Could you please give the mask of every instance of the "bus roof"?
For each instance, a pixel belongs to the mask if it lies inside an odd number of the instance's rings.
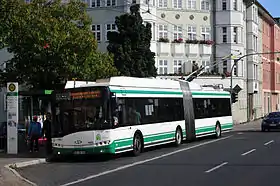
[[[65,84],[65,89],[73,88],[77,88],[81,87],[88,86],[95,84],[97,82],[82,81],[67,81],[66,86]]]
[[[178,82],[183,80],[162,79],[160,78],[140,78],[132,77],[120,76],[116,76],[118,77],[113,77],[105,79],[99,79],[95,82],[77,81],[75,86],[76,88],[83,87],[105,86],[124,87],[145,88],[167,89],[180,90],[181,90],[180,83]],[[190,90],[193,91],[214,91],[225,92],[221,89],[215,89],[211,87],[203,87],[198,84],[191,82],[189,82]],[[67,83],[65,89],[72,88],[74,88],[74,83],[72,80],[71,82]]]

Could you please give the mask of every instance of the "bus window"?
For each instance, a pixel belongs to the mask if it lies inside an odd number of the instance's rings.
[[[196,119],[200,119],[207,118],[216,117],[231,116],[231,108],[230,99],[228,98],[194,98],[193,101],[195,117]]]

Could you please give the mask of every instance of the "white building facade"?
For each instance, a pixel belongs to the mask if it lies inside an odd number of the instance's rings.
[[[216,59],[219,60],[224,56],[235,51],[239,52],[239,56],[261,52],[261,34],[259,34],[259,24],[258,7],[253,2],[255,1],[231,0],[217,0],[216,3],[215,27],[216,43],[226,49],[223,51],[216,49]],[[239,101],[233,104],[234,118],[238,121],[246,121],[258,118],[262,116],[262,100],[261,96],[262,78],[262,70],[261,58],[257,55],[253,55],[244,58],[238,62],[236,68],[234,68],[233,73],[234,78],[233,87],[237,84],[243,89],[238,95]],[[229,72],[234,62],[233,60],[226,60],[219,66],[219,72]]]
[[[151,49],[156,55],[156,66],[158,69],[158,74],[169,74],[190,73],[192,69],[192,63],[197,63],[199,66],[204,65],[209,65],[212,60],[212,48],[211,44],[205,44],[207,40],[209,43],[212,39],[212,21],[211,0],[205,0],[135,0],[131,1],[121,0],[87,0],[88,6],[88,12],[93,21],[92,29],[97,39],[100,51],[106,51],[107,43],[107,32],[117,30],[116,26],[114,23],[115,17],[127,12],[129,12],[129,7],[134,3],[140,4],[140,10],[144,22],[149,22],[152,26],[152,36]]]
[[[187,74],[192,71],[192,64],[195,63],[199,66],[211,65],[214,61],[220,63],[216,70],[219,74],[230,72],[231,68],[234,63],[233,59],[223,60],[224,57],[232,54],[240,56],[261,51],[261,36],[259,32],[258,7],[250,1],[242,0],[134,0],[130,1],[120,0],[86,0],[89,6],[88,11],[93,20],[93,24],[92,29],[97,39],[100,51],[106,51],[107,43],[107,31],[118,30],[114,23],[115,17],[127,12],[129,12],[129,7],[134,3],[140,4],[140,7],[143,20],[152,24],[152,34],[151,49],[156,55],[156,65],[159,76],[171,78],[170,73],[175,75],[180,73]],[[246,57],[239,61],[236,67],[233,71],[233,88],[236,84],[242,88],[238,95],[238,102],[233,104],[234,121],[245,122],[262,116],[261,85],[262,81],[260,57],[258,55]],[[202,84],[222,84],[226,88],[230,88],[230,78],[222,79],[220,77],[201,77],[193,81]],[[206,41],[214,41],[214,45],[204,44]],[[215,70],[210,68],[208,72]],[[146,12],[148,9],[150,13]]]

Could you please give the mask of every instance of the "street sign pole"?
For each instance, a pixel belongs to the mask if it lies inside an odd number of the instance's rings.
[[[12,82],[8,82],[10,83],[7,83],[7,127],[7,153],[10,154],[17,154],[18,152],[18,83]]]

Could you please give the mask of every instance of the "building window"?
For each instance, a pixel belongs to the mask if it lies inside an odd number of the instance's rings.
[[[280,73],[276,73],[277,75],[276,83],[279,84],[280,84]],[[279,102],[279,96],[278,98],[278,104]]]
[[[158,67],[159,72],[157,73],[162,74],[167,74],[168,72],[168,61],[166,60],[159,60]]]
[[[92,8],[97,7],[101,7],[101,0],[92,0],[91,3],[91,7],[94,7]]]
[[[173,0],[173,8],[182,8],[182,0]]]
[[[224,60],[223,63],[223,73],[227,73],[228,72],[227,67],[227,63],[228,65],[227,60]]]
[[[115,24],[106,24],[106,41],[108,41],[108,37],[107,36],[108,32],[112,32],[117,31],[117,28]]]
[[[101,41],[101,25],[97,24],[99,25],[92,25],[92,31],[94,34],[94,36],[97,41]]]
[[[257,7],[253,6],[253,19],[257,24],[258,20],[258,12]]]
[[[173,37],[174,40],[183,39],[183,37],[182,26],[178,26],[174,25],[174,30],[173,35],[174,33],[174,39]]]
[[[222,0],[222,10],[227,10],[227,0]]]
[[[165,8],[167,8],[167,0],[158,0],[158,7]]]
[[[253,45],[253,50],[257,52],[258,50],[258,46],[257,48],[258,44],[258,40],[257,36],[254,35],[253,37],[253,41],[254,47]]]
[[[168,38],[168,25],[158,25],[158,34],[159,38]]]
[[[174,74],[178,74],[182,73],[182,60],[174,60],[173,66],[174,70]]]
[[[196,40],[196,27],[194,26],[188,26],[188,39],[191,40]]]
[[[253,67],[253,79],[256,80],[258,79],[258,65],[254,64]]]
[[[238,42],[237,35],[238,29],[239,28],[235,27],[233,29],[233,42],[236,43]]]
[[[202,0],[201,3],[201,10],[210,10],[210,5],[209,0]]]
[[[222,41],[223,43],[227,43],[227,27],[222,27]]]
[[[188,0],[187,3],[188,1],[188,6],[187,4],[188,9],[194,9],[192,10],[196,9],[196,0]]]
[[[233,10],[237,11],[237,0],[233,0]]]
[[[209,69],[210,63],[210,61],[207,61],[203,60],[202,63],[202,67],[208,66],[207,67],[209,68],[205,68],[204,71],[205,72],[209,73],[210,71],[210,67]]]
[[[201,33],[203,40],[210,40],[210,28],[208,27],[202,27],[201,29]]]
[[[116,6],[116,0],[106,0],[106,6]]]

